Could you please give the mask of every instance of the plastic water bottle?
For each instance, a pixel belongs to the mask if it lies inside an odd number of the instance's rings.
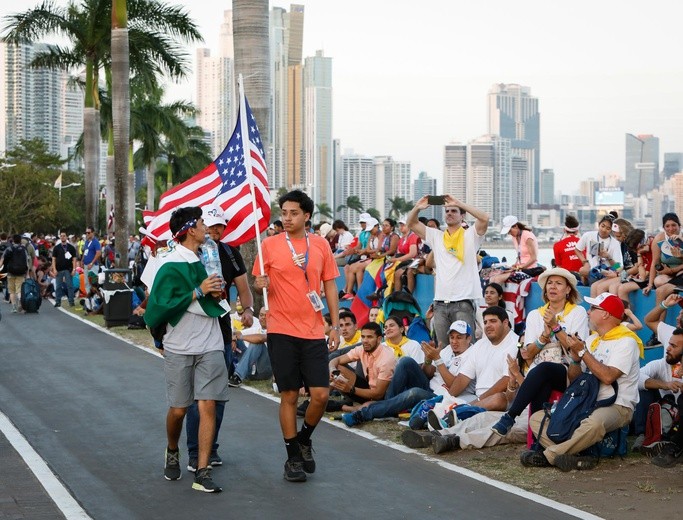
[[[218,246],[207,234],[204,243],[201,247],[202,254],[200,259],[206,270],[209,276],[215,274],[222,278],[222,274]]]

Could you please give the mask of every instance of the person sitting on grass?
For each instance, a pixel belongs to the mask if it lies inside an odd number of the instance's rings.
[[[242,354],[240,360],[236,365],[235,370],[228,383],[230,387],[239,387],[246,380],[251,378],[260,380],[272,377],[272,370],[266,344],[267,336],[267,310],[263,307],[258,314],[258,321],[254,323],[251,327],[235,332],[233,338],[233,343],[241,343]]]

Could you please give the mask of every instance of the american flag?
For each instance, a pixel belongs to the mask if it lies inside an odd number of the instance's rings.
[[[115,217],[114,206],[112,205],[108,216],[107,229],[111,229],[114,223],[115,219]],[[61,179],[61,174],[60,177]]]
[[[158,240],[167,240],[171,238],[169,223],[172,212],[179,207],[196,206],[204,206],[212,203],[221,207],[228,222],[221,241],[236,246],[256,237],[254,222],[258,220],[259,232],[264,231],[270,220],[270,199],[264,150],[255,118],[245,97],[244,105],[240,107],[235,128],[227,145],[221,154],[206,168],[188,180],[164,193],[160,198],[159,211],[143,211],[143,217],[148,233]],[[244,153],[249,153],[251,160],[253,185],[257,211],[254,215],[248,174],[245,166]],[[247,128],[242,128],[240,113],[243,109],[247,110]],[[248,136],[245,150],[244,135]]]

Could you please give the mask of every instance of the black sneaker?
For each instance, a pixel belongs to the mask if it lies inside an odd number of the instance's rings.
[[[243,382],[240,376],[236,373],[234,373],[229,379],[228,383],[229,387],[237,388],[241,386]]]
[[[190,455],[188,462],[187,469],[190,472],[194,473],[197,471],[198,461],[197,457],[195,456]]]
[[[435,435],[439,435],[437,431],[422,431],[409,429],[403,431],[401,437],[403,444],[410,448],[424,448],[432,446],[432,439]]]
[[[304,460],[300,457],[292,457],[285,462],[284,468],[284,472],[283,476],[287,481],[294,482],[305,482],[307,479],[306,473],[303,468]]]
[[[55,308],[57,308],[61,307],[61,302],[57,301],[54,305]]]
[[[651,347],[660,345],[661,343],[658,339],[657,334],[653,333],[649,340],[645,343],[646,348],[647,347]]]
[[[192,489],[208,493],[217,493],[222,491],[222,488],[214,483],[211,477],[211,473],[210,468],[204,468],[198,469],[195,475],[194,481],[192,485]]]
[[[303,469],[306,473],[310,474],[314,473],[316,468],[316,464],[312,452],[313,454],[312,442],[306,445],[300,442],[301,457],[303,460]]]
[[[598,463],[597,457],[566,454],[562,454],[555,457],[554,465],[563,472],[567,472],[575,469],[578,470],[590,470],[595,468]]]
[[[520,461],[523,466],[528,467],[549,467],[550,463],[545,456],[542,451],[532,450],[525,450],[520,456]]]
[[[683,448],[677,447],[679,446],[673,443],[668,443],[668,445],[663,448],[660,454],[652,458],[651,463],[664,468],[669,468],[679,464],[683,463]]]
[[[640,453],[646,456],[651,457],[655,457],[659,455],[668,451],[671,446],[673,446],[673,443],[665,441],[661,441],[640,447]]]
[[[210,455],[209,461],[209,465],[213,467],[220,466],[222,466],[223,462],[221,458],[218,454],[217,451],[212,451]]]
[[[437,435],[433,436],[432,441],[432,447],[434,454],[440,454],[449,451],[456,450],[460,448],[460,441],[457,435],[452,434],[450,435]]]
[[[166,480],[179,480],[181,477],[181,472],[179,460],[179,450],[172,451],[167,448],[165,452],[165,459],[164,476]]]

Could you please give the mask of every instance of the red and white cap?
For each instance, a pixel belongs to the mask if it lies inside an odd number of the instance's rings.
[[[624,313],[624,306],[622,300],[617,296],[607,292],[603,292],[595,298],[584,297],[584,301],[593,306],[599,307],[607,312],[614,317],[622,320]]]

